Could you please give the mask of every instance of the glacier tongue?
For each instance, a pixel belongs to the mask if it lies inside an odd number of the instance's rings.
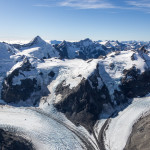
[[[5,107],[1,106],[0,109],[0,121],[1,119],[0,127],[5,129],[6,131],[10,131],[18,134],[23,136],[25,138],[32,142],[36,149],[39,150],[43,149],[46,150],[55,150],[61,148],[62,150],[71,149],[78,150],[82,150],[84,146],[85,150],[86,148],[84,144],[83,145],[81,139],[77,136],[66,126],[66,127],[59,121],[53,118],[50,117],[52,116],[45,115],[33,109],[33,110],[29,108],[17,108],[6,106]]]

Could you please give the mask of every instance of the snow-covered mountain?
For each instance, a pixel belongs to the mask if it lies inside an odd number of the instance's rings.
[[[51,44],[48,43],[42,39],[40,39],[42,38],[38,36],[36,37],[30,42],[28,44],[18,45],[13,44],[12,46],[13,46],[19,50],[21,52],[17,53],[16,57],[24,56],[28,57],[32,57],[40,59],[44,59],[54,57],[58,57],[59,55],[57,51],[53,48]]]
[[[19,135],[32,143],[34,148],[38,150],[72,149],[76,150],[85,149],[99,150],[103,149],[110,150],[123,150],[126,144],[134,123],[149,110],[150,103],[149,98],[146,98],[150,92],[150,58],[149,43],[139,44],[136,42],[126,42],[110,41],[97,43],[89,39],[82,40],[78,42],[68,42],[64,41],[60,44],[52,45],[46,42],[37,35],[30,43],[21,45],[13,44],[0,43],[0,76],[0,90],[1,94],[0,101],[0,128],[12,134]],[[134,112],[135,108],[135,115],[128,112]]]
[[[64,41],[60,44],[55,46],[55,48],[59,51],[61,58],[73,59],[75,58],[86,59],[93,58],[97,58],[101,55],[106,55],[106,51],[104,49],[100,44],[89,39],[84,39],[86,40],[82,40],[78,42],[70,42]]]

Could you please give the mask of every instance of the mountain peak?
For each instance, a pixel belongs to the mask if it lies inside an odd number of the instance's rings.
[[[87,38],[85,39],[80,41],[80,44],[81,42],[84,46],[88,46],[94,43],[93,42],[91,39]]]
[[[81,41],[87,41],[92,42],[92,40],[88,38],[85,39]]]
[[[39,44],[44,43],[46,42],[39,36],[36,36],[30,43],[31,45],[35,44]]]

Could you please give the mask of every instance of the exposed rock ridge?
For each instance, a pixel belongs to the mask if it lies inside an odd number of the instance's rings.
[[[95,71],[87,80],[83,78],[80,84],[76,87],[71,90],[70,91],[69,86],[63,87],[63,86],[62,82],[57,88],[56,91],[57,94],[61,94],[63,96],[62,97],[61,101],[55,104],[55,106],[56,108],[67,116],[67,118],[77,125],[81,125],[88,129],[88,131],[92,132],[92,128],[99,117],[99,115],[102,111],[103,107],[103,104],[106,104],[111,103],[111,102],[108,90],[104,83],[99,90],[97,76],[99,76],[99,74],[97,68]]]

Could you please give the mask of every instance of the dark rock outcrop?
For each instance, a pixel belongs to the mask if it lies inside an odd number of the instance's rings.
[[[76,52],[77,54],[77,58],[81,59],[86,60],[86,57],[82,51],[78,51]]]
[[[139,52],[146,53],[147,54],[148,53],[148,49],[147,51],[145,47],[147,47],[145,45],[139,48]]]
[[[1,129],[0,130],[0,150],[34,150],[32,143],[31,143],[25,139],[19,136],[14,135],[14,134],[7,131],[5,131]]]
[[[48,75],[53,78],[55,75],[56,74],[52,71],[50,71],[50,73]]]
[[[37,84],[36,86],[37,80],[35,79],[27,79],[21,80],[21,84],[19,85],[14,85],[6,84],[8,83],[7,81],[7,78],[4,82],[6,81],[7,83],[5,83],[4,83],[2,91],[2,99],[6,101],[7,103],[14,102],[20,102],[18,101],[22,100],[24,101],[28,99],[33,92],[38,90],[39,89],[40,91],[40,87],[37,88]]]
[[[111,71],[112,70],[115,68],[115,64],[114,63],[110,63],[109,68],[110,66]]]
[[[132,68],[128,70],[124,70],[124,77],[122,79],[121,83],[122,83],[120,87],[122,90],[125,96],[129,98],[132,98],[140,96],[140,97],[144,96],[149,93],[150,93],[150,70],[146,70],[145,72],[141,73],[140,74],[140,70],[139,70],[134,67],[132,67]]]
[[[67,43],[66,41],[62,41],[64,42],[62,43],[58,45],[59,44],[54,45],[54,48],[59,52],[60,58],[61,59],[67,58],[66,59],[68,58]]]

